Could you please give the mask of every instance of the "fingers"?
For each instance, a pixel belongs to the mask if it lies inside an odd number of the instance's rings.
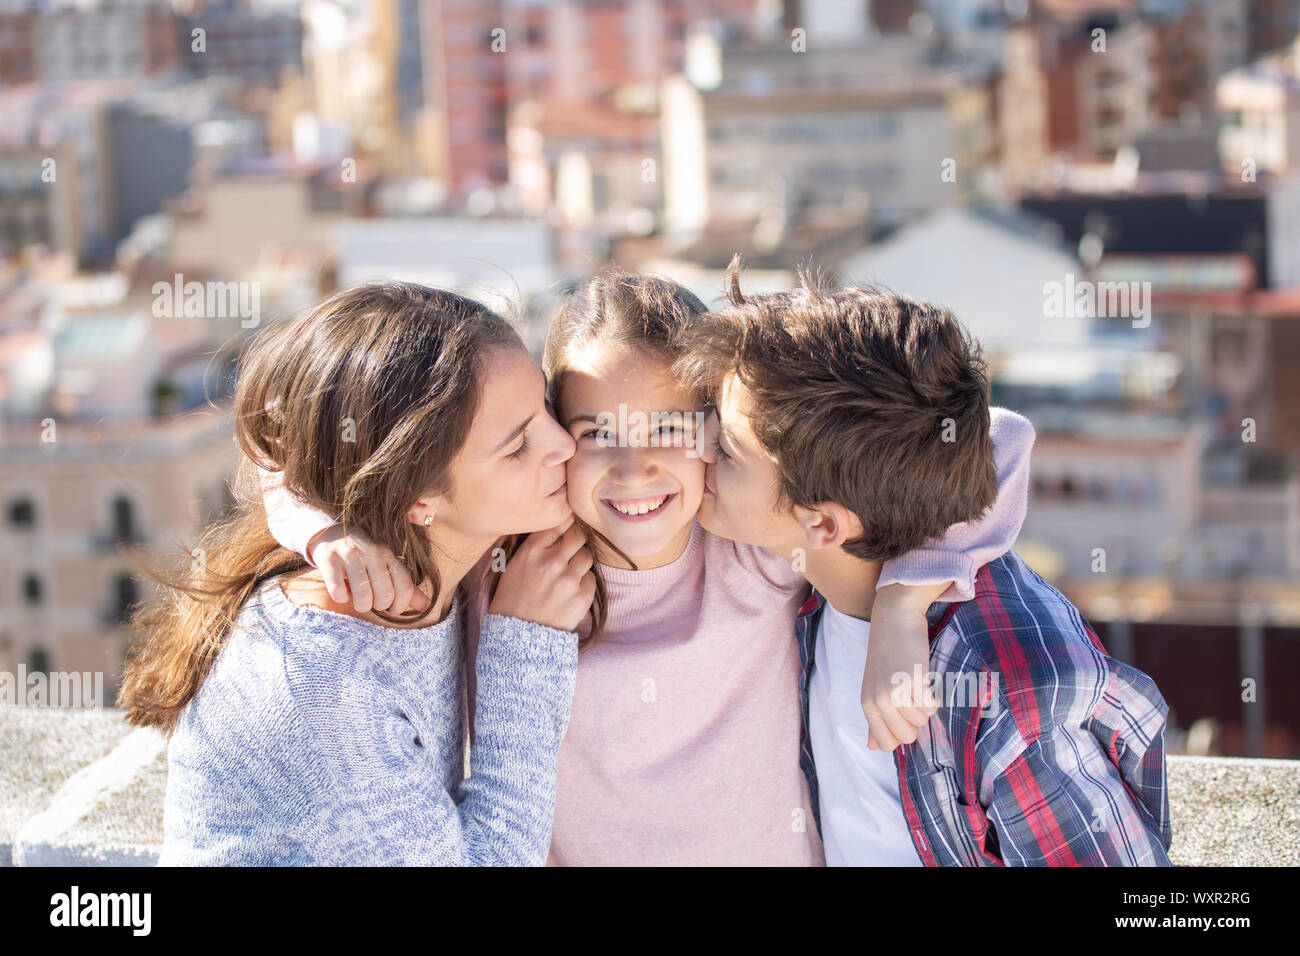
[[[395,595],[393,602],[389,609],[390,613],[397,615],[403,614],[408,610],[425,611],[431,603],[429,597],[420,589],[414,585],[404,564],[390,556],[387,561],[388,574],[393,586]]]
[[[347,582],[347,572],[342,560],[335,554],[328,554],[319,568],[326,589],[332,600],[337,603],[346,605],[351,603],[352,597]]]
[[[554,546],[556,552],[559,557],[566,561],[570,559],[582,549],[586,543],[586,535],[580,526],[573,523],[558,540]]]
[[[894,749],[903,744],[914,742],[916,738],[916,728],[909,723],[898,710],[892,708],[882,709],[882,716],[888,730],[884,736],[890,737],[892,741],[881,741],[888,745],[890,750]]]
[[[574,524],[575,516],[571,513],[564,521],[552,528],[533,533],[529,537],[529,541],[536,541],[538,546],[545,548],[550,547],[560,540],[570,529]]]
[[[594,572],[588,571],[580,580],[579,584],[580,590],[580,596],[585,608],[589,608],[595,596],[596,590],[596,580]]]
[[[363,559],[367,578],[371,585],[373,609],[388,611],[392,608],[396,595],[396,588],[392,580],[388,564],[384,557],[378,554],[366,554]]]
[[[868,722],[869,738],[873,738],[880,749],[891,751],[900,745],[899,735],[900,725],[907,724],[894,713],[893,706],[887,703],[883,704],[873,697],[863,702],[863,710]]]
[[[568,559],[568,566],[571,572],[580,575],[585,575],[585,573],[590,571],[594,563],[594,558],[589,548],[583,547],[579,547],[577,551]]]
[[[373,605],[373,594],[368,574],[362,556],[355,554],[342,559],[347,577],[347,581],[351,589],[351,602],[354,609],[360,613],[366,613],[370,611]]]
[[[868,714],[869,734],[869,748],[874,744],[874,749],[891,751],[899,745],[889,730],[887,725],[878,709],[873,708],[872,713]]]

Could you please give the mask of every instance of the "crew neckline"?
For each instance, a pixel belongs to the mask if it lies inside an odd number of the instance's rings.
[[[361,629],[375,636],[394,637],[432,637],[447,629],[457,618],[460,607],[459,591],[455,594],[448,615],[441,621],[432,625],[410,628],[388,627],[378,623],[312,606],[299,605],[292,601],[280,586],[285,576],[280,574],[266,580],[257,592],[263,606],[272,618],[284,622],[314,620],[332,625],[343,625]]]
[[[601,563],[600,568],[602,575],[607,582],[623,585],[635,585],[654,586],[682,575],[692,564],[699,552],[703,549],[706,532],[699,523],[698,519],[692,519],[691,533],[686,546],[680,556],[667,564],[654,568],[639,570],[615,567]]]

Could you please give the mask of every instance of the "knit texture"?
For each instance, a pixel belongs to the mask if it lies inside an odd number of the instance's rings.
[[[477,646],[475,738],[467,760],[464,653],[457,606],[442,623],[423,628],[391,628],[289,601],[276,578],[269,579],[247,603],[208,678],[182,716],[168,747],[169,770],[160,865],[541,865],[551,839],[557,751],[567,729],[576,675],[577,635],[496,614],[485,617]]]

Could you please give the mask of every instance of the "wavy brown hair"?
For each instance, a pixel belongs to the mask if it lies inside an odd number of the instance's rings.
[[[745,385],[752,406],[746,411],[759,443],[776,461],[782,506],[814,507],[829,500],[840,503],[860,518],[865,532],[841,547],[862,560],[884,561],[918,548],[956,523],[978,520],[995,501],[998,488],[990,434],[989,381],[979,345],[948,309],[878,288],[854,286],[830,288],[810,269],[799,269],[797,287],[789,293],[747,295],[740,292],[740,256],[727,269],[728,303],[688,330],[674,373],[697,392],[697,400],[709,404],[730,374]]]
[[[394,617],[374,612],[390,623],[417,623],[436,609],[441,586],[434,545],[424,529],[410,524],[408,512],[421,496],[444,492],[450,484],[449,465],[466,439],[478,408],[484,356],[495,347],[524,347],[507,321],[472,299],[411,283],[389,281],[365,284],[338,293],[301,318],[263,329],[244,351],[234,402],[235,438],[244,455],[237,508],[205,530],[181,573],[149,570],[164,591],[163,599],[141,605],[131,623],[141,636],[127,662],[118,701],[129,723],[172,731],[183,709],[200,690],[247,599],[270,577],[307,568],[305,560],[272,538],[251,464],[282,473],[285,488],[302,501],[353,526],[394,553],[417,583],[431,582],[435,599],[427,610]]]
[[[597,273],[573,294],[549,328],[542,364],[547,378],[547,399],[558,420],[564,381],[574,354],[594,344],[633,349],[670,366],[680,355],[679,339],[684,331],[708,309],[693,293],[668,280],[609,268]],[[596,594],[591,612],[593,627],[581,646],[586,647],[597,639],[607,617],[607,589],[597,563],[592,566],[596,581]],[[636,570],[635,562],[595,529],[576,518],[585,535],[594,554],[596,541],[615,553]]]

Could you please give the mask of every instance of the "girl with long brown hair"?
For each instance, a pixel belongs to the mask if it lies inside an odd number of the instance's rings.
[[[408,283],[384,282],[342,291],[303,318],[263,330],[246,352],[235,399],[236,438],[245,457],[243,501],[233,514],[209,528],[180,576],[161,575],[166,594],[136,617],[144,637],[128,662],[119,702],[131,723],[160,727],[170,735],[163,864],[538,864],[545,859],[553,816],[555,757],[569,718],[577,655],[576,626],[588,613],[595,587],[590,554],[566,501],[564,465],[575,445],[547,412],[543,376],[505,320],[468,298]],[[256,468],[275,473],[294,498],[337,516],[389,554],[389,570],[414,582],[423,609],[395,615],[332,601],[319,571],[271,537],[256,476]],[[478,628],[476,679],[467,679],[462,614],[472,601],[473,570],[504,536],[531,532],[511,557]],[[471,745],[467,715],[472,681],[477,732]]]

